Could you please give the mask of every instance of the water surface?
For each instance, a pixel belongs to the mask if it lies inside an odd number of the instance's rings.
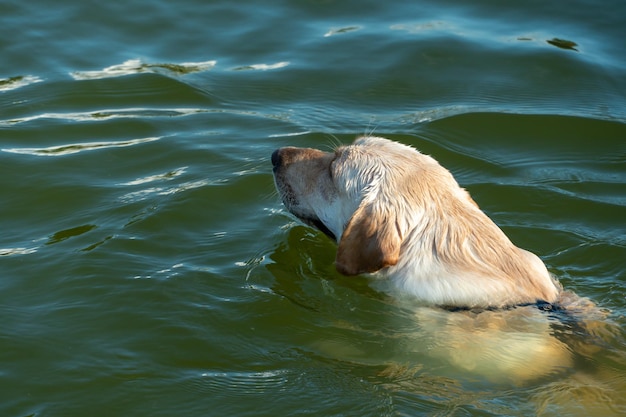
[[[626,3],[615,0],[596,2],[442,2],[284,1],[268,2],[133,1],[121,3],[62,0],[55,3],[9,1],[0,6],[0,260],[0,414],[10,416],[143,415],[568,415],[619,415],[626,412],[625,274],[626,262],[626,66],[623,43]],[[478,376],[430,353],[424,326],[411,307],[385,294],[367,277],[345,278],[334,271],[335,246],[321,234],[303,226],[286,213],[274,191],[269,156],[279,145],[310,146],[327,149],[369,132],[413,145],[440,160],[517,245],[537,253],[563,284],[609,313],[598,339],[586,344],[573,326],[554,330],[576,355],[574,364],[528,382]]]

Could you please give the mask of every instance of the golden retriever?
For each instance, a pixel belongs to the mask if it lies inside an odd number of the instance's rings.
[[[589,309],[590,303],[562,289],[537,256],[514,245],[504,233],[478,206],[447,170],[434,159],[408,146],[379,137],[365,136],[330,153],[308,148],[285,147],[278,149],[271,156],[276,187],[286,208],[298,218],[323,232],[338,243],[335,266],[340,273],[351,276],[368,272],[386,279],[399,294],[410,294],[413,300],[417,299],[415,311],[422,333],[430,342],[432,356],[444,359],[455,367],[474,372],[491,379],[521,382],[570,367],[574,363],[571,349],[555,336],[548,317],[542,310],[559,309]]]

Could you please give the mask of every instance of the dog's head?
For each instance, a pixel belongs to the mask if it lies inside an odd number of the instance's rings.
[[[319,229],[338,243],[336,263],[337,270],[347,276],[367,272],[374,272],[397,263],[404,237],[420,220],[420,214],[437,199],[445,198],[448,191],[459,194],[455,198],[469,199],[469,195],[457,185],[452,176],[433,159],[408,146],[377,137],[362,137],[355,140],[353,144],[337,148],[334,152],[324,152],[314,149],[287,147],[276,150],[272,156],[276,186],[287,209],[306,223]]]

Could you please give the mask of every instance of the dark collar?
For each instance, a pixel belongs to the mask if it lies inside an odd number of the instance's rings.
[[[509,310],[520,307],[524,307],[533,306],[537,308],[541,311],[550,312],[558,312],[563,310],[563,308],[557,304],[550,303],[543,300],[539,300],[534,303],[529,303],[519,304],[511,306],[499,307],[474,307],[454,306],[440,305],[439,307],[447,311],[452,312],[471,312],[477,314],[484,311],[492,311]]]

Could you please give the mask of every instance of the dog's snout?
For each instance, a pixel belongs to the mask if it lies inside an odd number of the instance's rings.
[[[281,165],[282,163],[281,149],[277,149],[272,153],[271,157],[271,161],[274,168],[275,168]]]
[[[302,149],[291,147],[284,147],[276,149],[271,156],[271,160],[274,170],[276,170],[281,167],[287,165],[291,163],[301,155]]]
[[[287,147],[283,147],[275,150],[271,156],[271,163],[272,163],[274,172],[289,165],[300,162],[309,162],[318,160],[326,154],[321,151],[309,148]]]

